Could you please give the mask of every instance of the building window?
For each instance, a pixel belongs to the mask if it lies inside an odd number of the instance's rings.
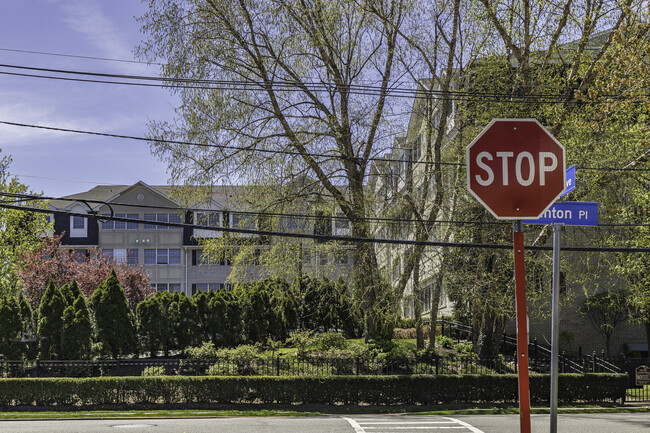
[[[295,216],[283,216],[280,220],[281,229],[286,230],[303,230],[306,228],[307,224],[306,220],[303,218]]]
[[[138,249],[127,249],[127,263],[130,265],[137,265],[138,263]]]
[[[147,265],[151,265],[156,264],[156,250],[154,249],[145,249],[144,252],[144,264]]]
[[[73,216],[73,223],[72,228],[75,229],[84,229],[85,227],[85,220],[87,220],[83,217],[75,216]]]
[[[245,214],[231,213],[231,227],[236,229],[251,230],[256,230],[256,222],[255,217],[250,215]],[[239,236],[244,237],[249,237],[253,235],[250,233],[238,233]]]
[[[101,228],[104,230],[110,230],[114,229],[114,222],[113,220],[109,220],[107,221],[102,221],[102,223]],[[102,217],[110,217],[110,214],[102,214]]]
[[[221,218],[220,213],[216,212],[197,212],[195,215],[195,224],[208,227],[221,227]]]
[[[87,237],[87,218],[78,216],[70,216],[70,237],[73,238],[83,237]]]
[[[126,229],[126,222],[122,221],[115,221],[114,228],[116,230],[122,230]],[[124,218],[127,216],[124,214],[115,214],[115,217],[120,218]]]
[[[157,292],[161,292],[168,291],[168,284],[164,283],[158,283],[156,286],[156,288]]]
[[[109,261],[113,261],[113,256],[114,252],[113,249],[103,249],[102,251],[102,255],[108,259]]]
[[[144,214],[144,220],[147,221],[156,221],[156,214]],[[157,229],[157,225],[153,224],[149,224],[145,223],[144,225],[144,229],[147,230],[155,230]]]
[[[169,214],[157,214],[156,216],[156,220],[159,222],[169,222]],[[164,225],[158,225],[157,228],[159,230],[165,230],[169,229],[169,227]]]
[[[179,283],[170,283],[169,286],[169,291],[172,292],[180,292],[181,290],[181,284]]]
[[[169,249],[169,264],[181,264],[181,250],[179,249]]]
[[[76,262],[81,263],[85,262],[87,257],[87,252],[86,250],[76,249],[77,250],[73,250],[73,257]]]
[[[113,252],[113,258],[117,264],[124,262],[126,262],[127,258],[127,250],[125,249],[114,249]]]
[[[138,230],[139,228],[139,223],[135,222],[127,222],[126,225],[126,229],[129,230]],[[139,214],[126,214],[127,219],[139,219]]]
[[[181,219],[180,215],[176,214],[169,214],[168,217],[170,223],[175,223],[179,224],[181,223]],[[179,230],[182,228],[179,226],[173,227],[171,226],[167,228],[171,230]]]
[[[211,266],[213,265],[217,265],[221,264],[219,259],[215,257],[213,257],[203,250],[196,250],[196,259],[195,264],[200,266],[203,265]]]
[[[168,264],[168,250],[166,249],[158,249],[157,252],[157,257],[156,264]]]
[[[130,230],[135,230],[139,229],[139,224],[136,222],[132,222],[116,221],[110,220],[108,221],[102,221],[101,226],[102,230],[121,230],[125,229]],[[114,217],[133,219],[138,219],[140,214],[115,214]],[[102,217],[106,218],[110,218],[111,214],[103,213]]]
[[[181,223],[181,217],[177,214],[164,214],[144,214],[144,220],[147,221],[166,222],[177,223]],[[144,230],[159,230],[180,229],[180,227],[172,227],[165,225],[160,225],[144,223]]]
[[[156,264],[160,265],[165,264],[170,264],[174,265],[181,264],[181,249],[144,249],[144,265],[152,265]]]

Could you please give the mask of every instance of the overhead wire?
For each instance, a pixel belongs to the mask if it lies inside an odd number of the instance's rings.
[[[186,223],[180,223],[156,221],[111,216],[104,218],[105,220],[146,224],[162,226],[216,231],[226,233],[233,233],[264,236],[269,236],[327,241],[403,245],[415,246],[417,245],[443,247],[497,249],[513,249],[512,245],[504,244],[496,244],[428,241],[407,240],[403,239],[398,240],[381,238],[366,238],[349,236],[325,235],[306,233],[247,229],[228,227],[217,227]],[[604,252],[645,253],[650,252],[650,248],[610,247],[597,247],[563,246],[563,251]],[[76,217],[88,218],[89,214],[76,212],[38,208],[29,207],[0,203],[0,208],[19,210],[29,212],[55,214]],[[552,250],[552,246],[525,246],[529,250]]]
[[[272,149],[266,149],[254,147],[246,147],[214,144],[190,142],[186,141],[143,137],[123,134],[118,134],[94,131],[31,124],[19,122],[0,120],[0,124],[12,126],[88,135],[148,142],[154,142],[166,144],[176,144],[226,150],[258,152],[263,153],[281,155],[300,156],[304,155],[317,158],[337,158],[343,160],[358,160],[359,158],[345,156],[327,153],[322,153],[306,152],[302,153],[295,151]],[[445,161],[430,161],[406,159],[398,159],[382,157],[368,157],[367,161],[394,163],[402,163],[428,165],[455,166],[462,167],[466,166],[466,163]],[[649,172],[650,169],[617,167],[583,167],[577,166],[575,170],[609,171]]]
[[[374,85],[361,85],[351,84],[347,85],[318,82],[275,81],[271,83],[251,80],[221,80],[165,77],[94,72],[5,64],[0,64],[2,68],[78,76],[84,76],[135,81],[118,81],[78,78],[0,71],[1,74],[38,78],[106,84],[133,85],[149,87],[169,87],[202,89],[245,90],[266,91],[271,88],[278,91],[336,91],[345,90],[348,94],[375,96],[442,99],[484,101],[509,102],[520,103],[524,102],[537,103],[563,103],[573,99],[572,95],[554,94],[546,93],[513,95],[509,93],[450,90],[445,91],[429,89],[393,87],[385,88]],[[599,95],[603,99],[632,99],[622,95]],[[580,101],[584,103],[597,103],[602,101]]]
[[[437,224],[476,225],[485,225],[500,226],[509,225],[509,222],[499,221],[440,220],[420,220],[404,218],[369,217],[348,217],[341,215],[326,215],[270,212],[258,211],[249,211],[233,209],[205,209],[188,207],[157,205],[151,205],[131,203],[112,203],[102,200],[74,197],[50,197],[31,194],[11,193],[0,193],[0,197],[5,196],[15,199],[13,202],[40,200],[55,201],[84,202],[94,213],[94,208],[89,203],[98,204],[94,207],[117,205],[121,207],[172,211],[177,212],[218,213],[228,212],[240,215],[249,215],[265,217],[292,218],[308,220],[321,220],[326,219],[334,221],[359,221],[385,223],[422,223],[429,222]],[[650,224],[617,224],[599,223],[598,227],[620,227],[625,228],[650,227]],[[110,216],[103,214],[97,217],[103,218]],[[547,225],[542,222],[536,225]]]
[[[123,59],[111,58],[92,56],[76,55],[70,54],[39,51],[19,49],[15,49],[3,47],[0,47],[0,51],[20,53],[27,54],[32,54],[62,57],[82,59],[96,60],[117,62],[126,63],[142,64],[147,65],[155,65],[164,66],[163,63],[141,61],[135,60]]]

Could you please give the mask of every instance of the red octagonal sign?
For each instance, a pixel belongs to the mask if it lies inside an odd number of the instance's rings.
[[[466,149],[467,180],[468,190],[479,201],[498,219],[514,219],[537,218],[558,199],[565,188],[565,149],[536,119],[494,119]]]

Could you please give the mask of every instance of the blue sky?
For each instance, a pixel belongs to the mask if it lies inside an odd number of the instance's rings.
[[[134,60],[133,51],[143,38],[139,24],[134,17],[143,15],[148,5],[137,0],[0,0],[0,64],[123,74],[158,75],[158,67],[151,65],[13,52],[8,50],[22,50],[108,58]],[[14,160],[9,171],[37,192],[50,196],[60,196],[86,190],[97,184],[131,184],[141,180],[149,184],[163,184],[167,182],[165,164],[152,155],[146,142],[107,138],[10,126],[0,124],[0,146],[3,155],[11,155]],[[177,100],[165,89],[62,81],[0,74],[0,121],[6,121],[137,136],[146,135],[149,120],[170,120]],[[22,72],[1,67],[0,72]]]

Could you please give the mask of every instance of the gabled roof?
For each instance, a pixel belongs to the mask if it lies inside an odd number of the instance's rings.
[[[139,181],[132,185],[99,185],[94,187],[87,191],[65,196],[60,199],[50,201],[48,205],[51,209],[68,210],[78,204],[86,207],[84,201],[92,200],[93,201],[110,203],[137,188],[145,188],[177,206],[179,203],[170,197],[171,190],[175,187],[168,185],[149,185],[141,181]],[[214,186],[210,188],[211,193],[209,198],[205,199],[200,203],[190,206],[191,209],[207,202],[213,203],[217,205],[221,208],[228,208],[231,203],[236,202],[237,190],[241,188],[238,186]],[[104,205],[101,203],[87,203],[96,211]]]

